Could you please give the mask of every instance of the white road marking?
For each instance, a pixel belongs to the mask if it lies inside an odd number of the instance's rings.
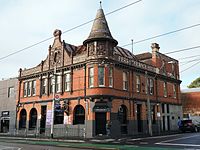
[[[156,143],[154,144],[163,145],[167,145],[171,146],[169,145],[174,146],[180,146],[193,147],[200,147],[200,145],[190,144],[185,144],[171,143]]]
[[[168,140],[162,141],[154,144],[160,145],[164,145],[179,146],[194,147],[200,147],[200,145],[192,144],[186,144],[182,143],[184,144],[179,143],[181,144],[177,143],[170,143],[168,142],[176,141],[184,139],[192,138],[195,137],[200,136],[200,135],[195,135],[191,136],[179,138]]]
[[[142,138],[130,139],[131,141],[135,141],[149,139],[153,139],[160,138],[171,137],[176,136],[181,134],[174,134],[172,135],[168,135],[162,136],[148,137]]]
[[[159,143],[164,143],[173,141],[177,141],[178,140],[191,138],[195,137],[200,136],[200,135],[192,135],[194,136],[183,137],[169,140],[162,141]]]

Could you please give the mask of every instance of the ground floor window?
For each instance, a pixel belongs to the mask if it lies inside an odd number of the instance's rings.
[[[19,125],[19,129],[26,128],[26,120],[27,114],[25,109],[22,109],[20,113]]]
[[[64,112],[61,108],[61,105],[60,104],[55,106],[54,119],[54,124],[63,124],[64,116]]]
[[[32,108],[30,112],[30,116],[29,129],[32,129],[36,128],[37,122],[37,110],[34,108]]]
[[[84,124],[85,122],[85,110],[83,106],[81,105],[77,105],[74,109],[74,124]]]

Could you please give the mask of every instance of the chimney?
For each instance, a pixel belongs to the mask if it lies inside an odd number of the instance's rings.
[[[151,44],[152,52],[152,53],[157,52],[159,52],[160,46],[159,48],[159,44],[155,43],[153,43]]]

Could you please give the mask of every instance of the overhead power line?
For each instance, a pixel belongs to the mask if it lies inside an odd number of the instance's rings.
[[[199,64],[200,63],[200,59],[199,61],[185,69],[179,72],[182,73],[186,71]]]
[[[186,64],[190,63],[191,62],[199,61],[200,59],[191,59],[193,60],[179,62],[179,63]]]
[[[168,35],[174,33],[178,32],[192,28],[199,26],[200,26],[200,23],[193,25],[179,29],[172,31],[161,34],[158,34],[158,35],[147,38],[134,42],[133,43],[134,44],[140,43],[146,41],[160,37]],[[132,45],[132,43],[128,43],[130,44],[123,45],[122,47],[124,47]]]
[[[196,57],[199,57],[200,55],[193,55],[191,56],[179,58],[177,59],[179,60],[188,59]]]
[[[170,54],[184,51],[188,51],[188,50],[200,48],[200,44],[199,46],[192,47],[178,50],[172,51],[165,53],[166,54]]]
[[[54,36],[50,37],[36,43],[21,49],[7,55],[2,57],[0,57],[0,60],[2,60],[13,55],[26,50],[30,48],[40,44],[49,40],[53,38],[53,37]],[[114,13],[121,10],[133,5],[142,1],[143,0],[137,0],[139,1],[135,1],[131,3],[117,9],[110,12],[104,15],[106,16]],[[96,19],[92,19],[92,20],[86,22],[74,27],[67,30],[62,33],[64,34],[71,31],[83,26],[90,23],[94,21]]]

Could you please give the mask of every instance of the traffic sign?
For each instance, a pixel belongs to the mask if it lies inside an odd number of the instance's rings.
[[[55,96],[55,100],[58,101],[60,100],[59,95],[57,93]]]

